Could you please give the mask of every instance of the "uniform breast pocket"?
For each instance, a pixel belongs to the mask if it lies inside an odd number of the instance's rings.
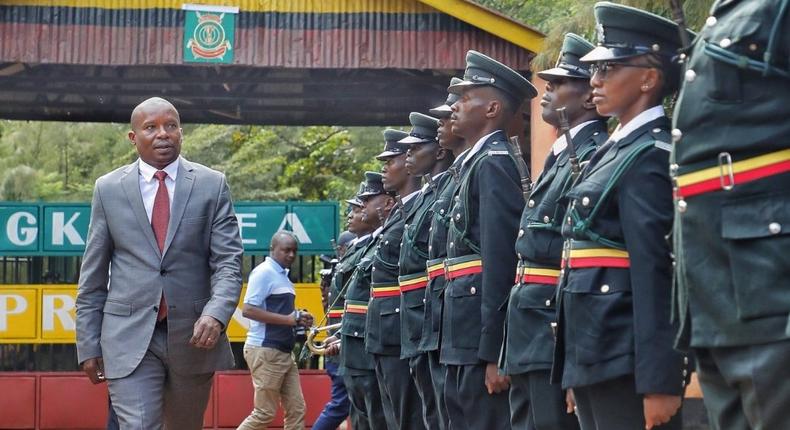
[[[736,17],[727,17],[725,23],[720,23],[709,29],[703,37],[706,42],[705,50],[707,55],[716,54],[711,64],[710,76],[699,76],[707,71],[694,69],[694,61],[685,76],[687,85],[712,85],[707,92],[709,100],[719,103],[741,103],[745,95],[742,84],[743,73],[758,73],[756,72],[746,72],[730,62],[719,59],[720,53],[725,53],[725,57],[741,58],[750,56],[753,60],[762,61],[761,55],[756,55],[765,51],[765,44],[760,35],[761,21],[755,16],[740,16]]]
[[[761,195],[735,200],[722,205],[722,237],[726,244],[738,315],[742,320],[777,315],[787,315],[790,310],[790,295],[787,289],[787,281],[790,277],[790,197],[787,193]]]
[[[447,298],[445,312],[449,313],[450,327],[444,326],[450,331],[450,342],[453,347],[470,349],[479,347],[481,327],[481,293],[480,289],[482,279],[479,274],[453,279],[446,292]]]
[[[379,332],[381,335],[381,344],[384,346],[399,346],[401,342],[400,335],[400,307],[392,308],[382,309],[380,313],[380,319],[381,329]]]
[[[347,336],[358,338],[365,338],[365,329],[366,319],[364,314],[360,315],[349,313],[344,313],[341,329],[341,334]]]
[[[633,304],[628,269],[589,268],[575,270],[570,273],[568,285],[563,291],[564,297],[565,320],[567,325],[567,343],[576,350],[576,361],[580,364],[595,364],[634,352]]]
[[[550,362],[552,349],[554,341],[550,323],[556,319],[556,313],[553,305],[555,292],[554,286],[546,285],[530,284],[522,286],[515,290],[511,298],[515,303],[515,313],[512,308],[509,317],[509,336],[522,342],[518,347],[523,352],[518,354],[522,363],[533,362]],[[514,330],[518,330],[518,334],[512,334]]]
[[[417,340],[421,337],[422,331],[422,323],[425,309],[425,305],[421,300],[417,303],[410,303],[406,305],[407,307],[406,312],[408,312],[409,316],[407,328],[408,332],[407,334],[409,339],[413,341]]]

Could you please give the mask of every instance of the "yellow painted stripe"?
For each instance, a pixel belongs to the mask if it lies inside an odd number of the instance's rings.
[[[630,257],[627,251],[605,248],[592,248],[590,249],[583,249],[571,250],[570,255],[571,258],[604,257],[625,258]]]
[[[537,268],[525,268],[524,273],[526,275],[532,275],[549,276],[556,277],[560,275],[560,270],[549,269]]]
[[[452,271],[459,270],[471,267],[477,267],[482,266],[482,261],[480,260],[476,260],[472,261],[466,262],[450,265],[448,268],[449,271]]]
[[[181,9],[183,4],[193,4],[238,7],[243,12],[278,12],[301,13],[348,13],[367,12],[390,13],[429,13],[436,12],[433,8],[414,0],[238,0],[234,1],[222,0],[199,0],[193,1],[183,0],[94,0],[10,0],[3,2],[3,6],[50,6],[115,9]]]
[[[363,310],[367,310],[369,306],[365,305],[354,305],[351,304],[347,305],[347,310],[352,309]]]
[[[433,7],[440,11],[497,36],[532,52],[537,53],[542,52],[545,35],[540,32],[495,11],[484,7],[469,0],[419,0],[419,2]]]
[[[734,174],[763,167],[769,165],[780,162],[790,160],[790,149],[782,150],[732,163],[732,168]],[[716,166],[685,174],[678,177],[677,182],[680,187],[716,178],[721,175],[721,171],[718,165]],[[727,174],[726,167],[723,172]]]
[[[426,276],[422,276],[424,277],[420,277],[406,281],[399,282],[401,287],[406,286],[417,284],[422,282],[426,282],[428,281],[428,277]]]

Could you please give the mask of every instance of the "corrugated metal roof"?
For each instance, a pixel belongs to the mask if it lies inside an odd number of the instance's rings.
[[[181,10],[182,3],[169,0],[5,0],[0,10],[0,118],[81,121],[127,121],[130,110],[143,99],[157,94],[174,101],[184,122],[262,124],[289,124],[386,125],[406,123],[409,111],[422,111],[445,100],[449,78],[463,73],[466,51],[474,48],[526,73],[534,53],[526,48],[542,35],[466,0],[346,0],[199,0],[205,4],[240,7],[236,23],[233,65],[183,63],[185,11]],[[436,3],[436,10],[424,3]]]
[[[469,49],[476,49],[489,54],[519,70],[527,70],[533,54],[507,41],[413,0],[354,1],[322,0],[301,0],[297,1],[237,1],[242,10],[238,15],[233,64],[266,67],[329,68],[363,67],[367,68],[458,69],[464,67],[464,53]],[[0,6],[0,62],[126,65],[183,64],[183,27],[185,12],[174,8],[175,2],[97,1],[78,2],[64,1],[15,1],[26,5]],[[139,3],[162,6],[157,8],[128,7]],[[209,2],[226,5],[231,2]],[[77,2],[85,7],[74,7]]]

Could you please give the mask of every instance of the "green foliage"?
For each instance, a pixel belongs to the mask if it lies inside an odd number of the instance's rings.
[[[351,197],[356,190],[365,170],[378,170],[380,164],[373,158],[382,148],[381,128],[300,127],[270,127],[227,125],[186,125],[182,150],[184,157],[226,173],[235,200],[341,200]],[[118,124],[0,121],[0,196],[3,200],[90,201],[94,181],[101,175],[135,160],[138,154],[127,138],[128,126]]]
[[[228,125],[185,125],[182,153],[186,158],[226,172],[235,200],[343,200],[353,195],[366,170],[378,170],[380,164],[373,158],[382,148],[381,128],[303,127],[272,127]],[[99,176],[136,159],[136,151],[127,139],[128,125],[122,124],[68,123],[10,121],[0,121],[0,199],[12,200],[89,201],[94,182]],[[482,3],[546,33],[545,49],[533,60],[532,69],[539,70],[553,65],[566,32],[573,31],[594,41],[593,0],[477,0]],[[686,0],[684,6],[689,27],[696,30],[701,27],[713,0]],[[645,9],[669,17],[669,2],[665,0],[624,0],[620,3]]]
[[[493,8],[513,18],[540,30],[546,34],[543,51],[532,62],[533,70],[541,70],[553,65],[559,53],[564,36],[567,32],[574,32],[595,43],[595,19],[593,13],[593,7],[597,0],[479,0],[480,3]],[[687,25],[692,31],[701,28],[714,0],[685,0],[683,4]],[[670,18],[672,17],[669,0],[615,0],[614,2],[646,10]]]

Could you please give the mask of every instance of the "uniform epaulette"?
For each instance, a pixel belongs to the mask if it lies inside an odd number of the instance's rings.
[[[491,150],[486,153],[489,155],[509,155],[509,151],[505,150]]]
[[[666,151],[669,152],[671,151],[672,147],[672,145],[666,142],[660,141],[656,141],[655,143],[655,147]]]

